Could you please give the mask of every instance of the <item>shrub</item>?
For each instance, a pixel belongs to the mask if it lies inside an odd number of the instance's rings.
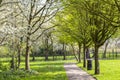
[[[0,80],[9,80],[7,79],[12,80],[21,80],[21,78],[25,78],[31,76],[33,76],[39,74],[37,71],[32,70],[28,71],[21,69],[15,71],[14,70],[10,70],[1,72],[0,75]]]

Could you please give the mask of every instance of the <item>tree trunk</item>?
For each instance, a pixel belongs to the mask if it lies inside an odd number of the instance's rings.
[[[114,59],[114,57],[115,52],[113,48],[112,50],[112,56]]]
[[[21,59],[22,47],[23,37],[21,37],[20,40],[20,44],[18,46],[18,61],[17,68],[19,69],[21,61]]]
[[[115,51],[116,55],[116,59],[118,57],[117,52],[118,54],[117,50],[117,46],[116,48],[116,53]]]
[[[81,63],[81,44],[79,42],[78,45],[79,49],[78,54],[78,62]]]
[[[10,62],[11,66],[9,67],[14,70],[15,70],[15,58],[13,54],[12,56],[12,60]]]
[[[78,61],[79,63],[79,61],[75,53],[75,50],[73,45],[71,45],[73,51],[72,51],[77,62]]]
[[[86,68],[86,46],[87,45],[83,44],[83,67]]]
[[[90,54],[88,46],[86,49],[86,58],[89,59],[90,59]]]
[[[45,54],[45,61],[48,61],[48,49],[46,49]]]
[[[65,44],[63,42],[63,50],[62,48],[63,52],[62,50],[63,57],[63,60],[66,60],[65,49]]]
[[[106,46],[105,49],[103,53],[103,58],[106,58],[106,54],[107,48]]]
[[[108,40],[105,44],[105,50],[104,48],[103,58],[106,58],[107,47],[109,42]]]
[[[95,74],[100,74],[100,70],[99,63],[99,59],[98,52],[99,48],[95,43]]]
[[[18,63],[17,68],[19,69],[21,61],[21,59],[20,52],[21,52],[19,48],[18,53]]]
[[[29,60],[29,56],[30,46],[29,42],[30,38],[29,35],[26,40],[26,48],[25,61],[25,70],[30,70]]]
[[[63,50],[63,60],[66,60],[65,50],[64,52]]]
[[[32,52],[32,61],[35,61],[35,54],[36,53]]]
[[[53,62],[55,59],[55,52],[53,50],[53,43],[52,46],[52,50],[51,50],[53,58]]]
[[[53,52],[53,60],[54,62],[55,58],[54,56],[55,56]]]
[[[32,57],[32,61],[35,61],[35,53],[31,48]]]

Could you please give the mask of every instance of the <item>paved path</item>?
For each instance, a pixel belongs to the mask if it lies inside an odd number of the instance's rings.
[[[81,69],[80,68],[75,65],[77,64],[71,63],[66,63],[64,66],[65,69],[69,80],[97,80],[95,79],[86,72]]]

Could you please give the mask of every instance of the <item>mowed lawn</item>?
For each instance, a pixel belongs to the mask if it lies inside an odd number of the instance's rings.
[[[7,72],[7,73],[3,75],[4,74],[0,73],[0,80],[68,80],[68,78],[67,78],[65,70],[63,65],[65,65],[63,64],[70,61],[56,60],[58,61],[42,61],[36,60],[38,61],[32,61],[30,62],[31,70],[35,71],[36,72],[37,70],[37,74],[35,75],[31,74],[27,75],[25,74],[21,75],[21,72],[19,76],[18,71],[16,75],[15,72],[13,76],[10,72]],[[21,68],[24,68],[24,62],[21,63]],[[6,77],[3,77],[4,76]]]
[[[60,61],[53,61],[55,62],[51,61],[45,62],[46,61],[40,62],[36,61],[38,62],[31,62],[30,66],[31,64],[31,69],[35,70],[39,72],[39,75],[31,76],[29,79],[28,76],[25,80],[68,80],[66,74],[66,73],[63,66],[64,62]],[[25,79],[21,79],[23,80]]]
[[[100,75],[94,75],[94,70],[89,70],[87,71],[84,67],[83,69],[92,75],[98,79],[96,80],[120,80],[120,60],[100,60]],[[82,64],[78,64],[79,67],[82,67]],[[93,69],[94,67],[94,62],[93,64]]]

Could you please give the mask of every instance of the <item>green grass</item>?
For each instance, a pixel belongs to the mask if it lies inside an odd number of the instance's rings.
[[[28,77],[24,79],[24,78],[21,80],[67,80],[66,74],[64,69],[63,66],[64,62],[60,61],[53,61],[55,62],[51,61],[47,62],[42,61],[44,62],[31,62],[31,69],[33,69],[39,72],[39,75],[35,76],[32,76],[28,78]]]
[[[92,75],[98,79],[96,80],[120,80],[120,60],[100,60],[100,74],[98,75],[94,75],[94,63],[93,66],[93,70],[89,70],[87,71],[84,67],[83,69]],[[80,67],[82,67],[82,63],[81,63],[77,65]]]
[[[61,60],[53,61],[41,61],[37,60],[37,61],[30,62],[31,70],[36,71],[39,73],[35,75],[30,73],[31,74],[25,73],[27,72],[19,71],[17,73],[17,71],[13,73],[11,71],[3,72],[5,73],[1,72],[0,73],[0,80],[68,80],[67,75],[66,77],[66,73],[64,69],[63,64],[68,62],[72,62],[71,60],[65,61]],[[24,62],[21,63],[21,68],[24,68]],[[8,64],[8,62],[4,61],[5,64]],[[4,58],[3,60],[5,60]],[[73,61],[74,63],[74,60]]]
[[[53,59],[50,57],[51,58],[50,61],[45,61],[44,62],[44,58],[38,57],[37,56],[36,61],[31,61],[30,64],[32,72],[36,72],[34,73],[38,72],[38,74],[33,74],[30,72],[31,73],[26,72],[22,72],[22,71],[15,72],[13,73],[9,71],[5,72],[5,74],[4,74],[0,72],[0,80],[68,80],[67,75],[66,77],[66,73],[63,66],[64,63],[75,62],[75,60],[65,60],[63,61],[61,57],[60,59],[62,60],[51,61]],[[94,75],[94,64],[93,65],[93,70],[91,70],[87,71],[84,67],[83,69],[92,75],[98,79],[96,80],[120,80],[120,60],[100,60],[100,73],[101,71],[100,75]],[[9,59],[10,61],[10,58],[4,59],[6,58],[1,58],[5,65],[6,64],[7,66]],[[22,58],[21,68],[24,68],[24,59]],[[81,63],[77,65],[80,67],[82,67],[82,63]],[[2,77],[3,75],[4,77],[4,78]],[[92,62],[94,63],[94,61]]]

